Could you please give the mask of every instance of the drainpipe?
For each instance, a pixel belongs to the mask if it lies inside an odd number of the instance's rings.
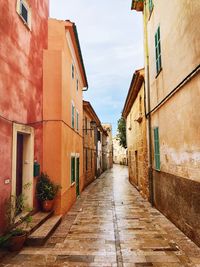
[[[145,43],[146,69],[146,79],[147,99],[147,110],[148,130],[148,138],[149,166],[148,170],[149,184],[149,199],[152,206],[154,206],[154,190],[153,181],[152,156],[152,141],[151,122],[151,112],[150,114],[151,106],[150,95],[149,68],[149,58],[148,39],[147,25],[146,6],[146,1],[144,1],[144,37]]]

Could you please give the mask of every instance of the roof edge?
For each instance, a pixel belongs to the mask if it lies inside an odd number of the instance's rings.
[[[124,107],[122,112],[122,116],[126,119],[136,98],[141,87],[144,81],[144,68],[138,70],[136,70],[133,75],[132,79],[127,96],[125,102]]]

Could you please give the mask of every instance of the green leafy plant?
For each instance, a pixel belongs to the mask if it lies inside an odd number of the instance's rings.
[[[0,247],[6,247],[9,243],[10,238],[15,236],[19,236],[23,235],[27,233],[29,224],[32,220],[32,216],[30,215],[29,214],[32,210],[30,208],[26,206],[25,201],[26,203],[26,198],[24,194],[23,193],[18,196],[11,195],[5,202],[5,208],[6,230],[4,236],[0,236]],[[28,190],[30,187],[30,183],[28,183],[23,186],[23,190]],[[28,213],[28,215],[24,215],[25,212],[29,212]],[[16,218],[18,219],[16,223]]]
[[[40,177],[38,179],[36,187],[36,195],[38,199],[42,201],[49,200],[53,200],[56,196],[61,187],[61,186],[54,183],[50,180],[49,176],[45,173],[41,173]]]

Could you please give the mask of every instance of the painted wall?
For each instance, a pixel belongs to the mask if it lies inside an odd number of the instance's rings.
[[[152,115],[152,137],[154,127],[159,127],[160,156],[161,166],[160,171],[154,171],[154,177],[155,205],[183,231],[200,245],[200,232],[197,227],[196,222],[200,220],[199,211],[199,200],[198,193],[200,182],[200,125],[199,121],[200,113],[199,105],[200,97],[200,78],[198,73],[189,80],[176,92],[158,109]],[[198,26],[200,11],[200,4],[199,0],[194,0],[191,5],[191,1],[168,1],[167,10],[164,1],[155,0],[153,12],[147,20],[149,55],[151,110],[199,65],[200,51],[200,30]],[[158,26],[160,26],[162,70],[157,77],[156,75],[154,37]]]
[[[16,1],[10,0],[0,2],[1,17],[0,26],[0,102],[0,115],[12,121],[25,124],[42,120],[42,63],[43,49],[47,47],[47,20],[49,12],[49,0],[39,1],[30,0],[29,2],[32,12],[31,25],[32,23],[31,32],[26,26],[16,11]],[[1,164],[0,173],[0,232],[2,231],[4,223],[3,220],[3,207],[5,199],[9,196],[11,191],[12,167],[12,123],[0,118],[0,160]],[[34,124],[35,132],[35,152],[34,157],[42,165],[42,124]],[[10,184],[5,185],[4,180],[10,178]]]
[[[144,100],[144,82],[139,91],[130,111],[127,117],[126,123],[127,141],[128,159],[129,175],[129,179],[132,184],[137,187],[141,194],[145,198],[149,198],[148,171],[148,163],[147,142],[146,119],[145,115]],[[142,118],[141,122],[135,121],[140,117]]]
[[[69,210],[76,198],[76,185],[71,183],[71,155],[79,155],[80,159],[80,193],[82,190],[84,185],[83,174],[83,147],[82,124],[83,117],[82,102],[82,95],[83,83],[79,68],[77,63],[77,59],[74,50],[74,45],[68,30],[65,27],[67,22],[51,19],[49,19],[49,27],[48,50],[45,51],[44,56],[44,97],[43,101],[44,105],[44,111],[43,115],[46,122],[44,124],[44,169],[54,181],[62,186],[60,194],[57,198],[56,205],[56,213],[63,213]],[[72,102],[79,115],[79,121],[78,130],[76,127],[77,123],[75,115],[75,129],[72,128]],[[74,80],[72,77],[72,62],[74,65]],[[77,91],[76,82],[78,78],[79,86]]]

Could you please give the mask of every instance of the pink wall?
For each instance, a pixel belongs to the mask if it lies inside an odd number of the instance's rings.
[[[32,27],[31,32],[26,26],[16,11],[16,1],[10,0],[5,1],[0,1],[1,18],[0,23],[0,115],[18,123],[28,123],[42,120],[42,67],[43,49],[47,48],[48,19],[49,11],[49,0],[40,1],[34,0],[29,1],[32,12]],[[0,118],[0,206],[0,232],[2,232],[3,226],[3,204],[5,200],[10,194],[11,188],[11,183],[5,186],[4,179],[11,178],[12,158],[12,124]],[[35,143],[34,156],[42,165],[42,123],[30,125],[35,128]]]

